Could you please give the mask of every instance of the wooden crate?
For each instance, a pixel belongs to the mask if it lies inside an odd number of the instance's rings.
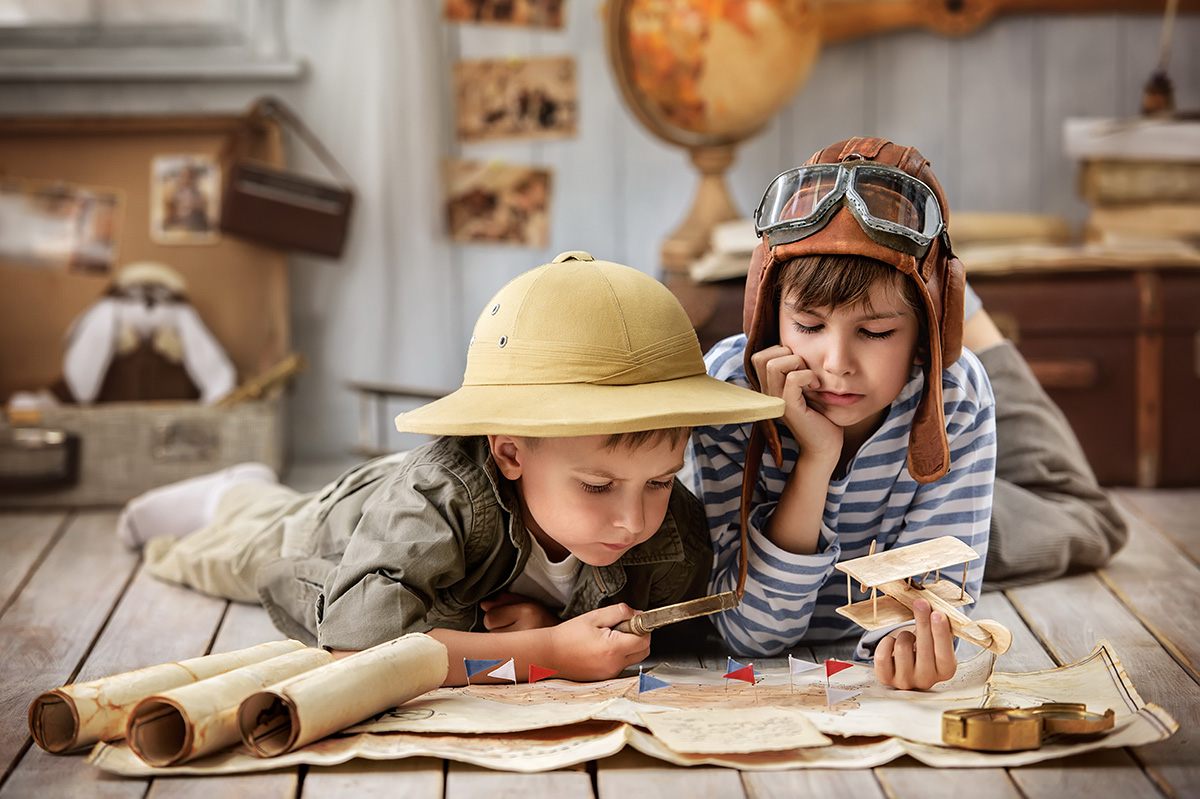
[[[150,232],[151,161],[157,155],[201,153],[218,157],[231,136],[247,129],[240,115],[174,117],[61,117],[0,119],[0,173],[7,177],[119,190],[123,199],[117,266],[138,261],[161,261],[180,272],[189,285],[189,300],[234,363],[239,381],[254,377],[284,358],[290,347],[286,260],[284,253],[224,234],[215,244],[166,245],[153,241]],[[261,460],[280,470],[286,461],[282,399],[219,408],[190,402],[110,403],[92,406],[65,405],[46,413],[40,425],[75,432],[81,439],[79,483],[66,489],[0,493],[0,506],[118,505],[148,488],[246,460]],[[66,332],[72,321],[107,289],[112,276],[32,268],[0,260],[0,401],[16,392],[47,389],[61,377]],[[249,138],[250,156],[268,164],[284,164],[281,134],[276,126],[260,121]]]

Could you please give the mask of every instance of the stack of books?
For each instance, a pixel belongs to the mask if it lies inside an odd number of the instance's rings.
[[[1084,232],[1087,241],[1104,245],[1157,244],[1171,242],[1200,247],[1200,121],[1168,119],[1132,119],[1126,120],[1068,119],[1065,130],[1066,153],[1080,159],[1079,192],[1091,207]]]

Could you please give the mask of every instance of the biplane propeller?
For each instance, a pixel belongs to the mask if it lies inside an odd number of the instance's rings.
[[[973,621],[956,608],[975,602],[965,591],[967,564],[980,556],[957,537],[946,536],[874,555],[874,541],[867,556],[835,564],[837,569],[847,573],[847,604],[836,611],[869,631],[913,621],[913,607],[917,599],[926,599],[933,610],[943,613],[948,620],[954,635],[999,655],[1007,651],[1012,641],[1011,632],[1001,624],[991,619]],[[940,571],[963,564],[962,586],[941,578]],[[851,579],[860,582],[860,590],[872,592],[869,599],[855,603],[852,597]],[[934,582],[925,582],[932,573]]]

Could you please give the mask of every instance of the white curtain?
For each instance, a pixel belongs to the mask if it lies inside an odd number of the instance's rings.
[[[393,382],[428,388],[455,389],[461,380],[466,336],[453,260],[443,227],[440,164],[448,140],[444,134],[447,75],[439,3],[422,0],[311,0],[289,6],[297,46],[310,62],[311,75],[294,96],[299,111],[356,182],[357,194],[349,246],[341,261],[296,258],[292,271],[294,343],[310,359],[311,369],[293,398],[291,431],[295,454],[303,460],[343,454],[357,436],[358,401],[343,385],[348,379]],[[320,162],[292,141],[292,163],[320,174]]]

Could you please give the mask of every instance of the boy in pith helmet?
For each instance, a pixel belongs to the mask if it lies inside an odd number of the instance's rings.
[[[396,417],[398,430],[438,436],[425,446],[357,466],[315,494],[300,495],[247,466],[248,480],[225,472],[150,492],[127,506],[119,527],[127,541],[145,544],[150,573],[221,596],[262,603],[284,634],[337,651],[361,650],[410,632],[425,632],[446,644],[450,654],[449,686],[466,682],[463,659],[514,659],[517,676],[533,663],[573,680],[609,679],[648,655],[650,638],[611,629],[639,611],[703,596],[711,573],[712,552],[704,510],[676,479],[694,425],[750,422],[780,415],[783,401],[708,377],[694,330],[678,301],[659,281],[631,268],[570,251],[510,282],[488,303],[475,325],[462,387],[444,398]],[[187,505],[208,509],[202,528],[177,540],[168,518]]]
[[[709,516],[715,548],[714,592],[732,588],[746,558],[745,594],[739,607],[713,618],[728,646],[745,655],[774,655],[798,643],[838,640],[860,633],[860,628],[834,611],[848,600],[842,580],[831,580],[838,562],[951,534],[979,553],[966,575],[966,592],[978,596],[987,549],[995,457],[995,427],[992,389],[976,357],[962,348],[964,270],[949,248],[946,199],[926,160],[917,151],[881,139],[857,138],[833,144],[771,182],[755,215],[760,240],[751,261],[742,334],[717,343],[706,357],[710,374],[733,385],[753,388],[786,401],[781,420],[709,426],[696,430],[691,476]],[[926,688],[955,674],[957,664],[948,620],[918,599],[915,628],[860,636],[857,656],[874,659],[878,680],[899,688]]]

